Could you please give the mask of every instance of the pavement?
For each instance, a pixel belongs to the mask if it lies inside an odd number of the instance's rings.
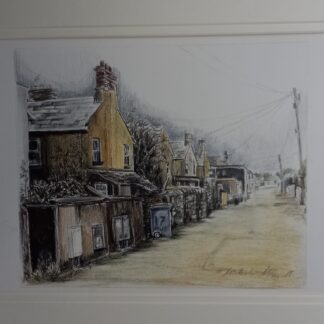
[[[103,259],[97,264],[82,270],[69,281],[64,282],[64,286],[91,287],[143,287],[155,285],[173,286],[198,286],[243,288],[298,288],[304,285],[306,261],[305,256],[305,227],[306,223],[303,206],[299,206],[294,197],[280,196],[275,187],[261,187],[248,201],[236,206],[231,206],[223,210],[216,210],[206,219],[198,223],[193,223],[182,227],[173,239],[159,239],[136,250],[119,255]]]

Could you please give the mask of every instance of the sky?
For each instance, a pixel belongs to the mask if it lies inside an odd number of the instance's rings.
[[[306,152],[307,111],[309,75],[309,45],[306,40],[284,36],[258,37],[156,38],[129,39],[37,41],[25,44],[16,51],[25,68],[33,75],[38,74],[53,84],[62,84],[67,88],[75,90],[86,85],[93,76],[93,69],[102,59],[120,71],[121,78],[139,98],[187,129],[200,128],[208,133],[207,142],[213,142],[221,148],[226,144],[230,154],[239,153],[243,160],[255,171],[269,171],[274,172],[278,170],[278,154],[282,155],[283,167],[299,167],[295,112],[292,107],[291,88],[296,87],[302,96],[299,108],[301,124],[303,152]]]

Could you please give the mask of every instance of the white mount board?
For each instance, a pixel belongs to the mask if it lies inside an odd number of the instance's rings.
[[[11,217],[18,214],[18,181],[15,143],[17,112],[9,107],[16,107],[14,88],[14,83],[11,40],[0,44],[1,105],[0,136],[1,156],[0,235],[1,276],[0,281],[0,322],[27,323],[101,323],[198,323],[322,323],[324,316],[324,256],[322,252],[324,240],[323,202],[324,181],[317,179],[324,179],[324,148],[322,144],[324,115],[322,100],[324,81],[324,51],[313,36],[313,59],[323,58],[323,66],[313,66],[312,74],[317,76],[310,81],[313,90],[309,116],[309,171],[309,196],[311,200],[308,214],[316,216],[308,219],[308,282],[305,290],[272,290],[268,291],[254,290],[180,289],[97,289],[91,292],[83,290],[68,291],[21,288],[19,284],[21,277],[19,249],[18,220]],[[234,1],[155,1],[120,1],[90,1],[63,0],[57,1],[15,0],[10,2],[2,1],[0,15],[0,39],[46,38],[121,37],[225,35],[276,34],[311,34],[324,32],[324,3],[320,1],[293,0],[277,1],[254,0]]]

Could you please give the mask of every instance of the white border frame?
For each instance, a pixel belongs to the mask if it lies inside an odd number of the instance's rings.
[[[60,289],[56,288],[44,289],[25,288],[18,292],[4,293],[0,294],[0,313],[1,323],[130,323],[134,324],[153,323],[214,323],[242,323],[283,324],[287,323],[302,324],[323,323],[324,313],[324,300],[323,295],[313,294],[302,294],[290,291],[259,291],[245,290],[239,293],[228,290],[200,289],[150,288],[135,288],[83,289]]]
[[[9,28],[11,27],[0,28],[0,40],[41,39],[60,39],[93,38],[127,38],[160,37],[180,37],[237,36],[268,35],[324,34],[324,19],[323,21],[291,22],[272,22],[264,23],[260,22],[250,23],[231,23],[209,24],[189,24],[159,25],[136,25],[120,26],[58,27],[27,27]]]
[[[316,293],[303,290],[245,290],[193,288],[131,288],[87,289],[43,288],[23,287],[17,290],[5,291],[0,292],[0,323],[110,323],[158,323],[162,322],[179,323],[249,323],[323,323],[324,315],[324,293]],[[77,27],[59,26],[37,27],[18,27],[0,26],[0,40],[22,39],[88,38],[151,37],[167,37],[264,35],[285,34],[311,34],[324,33],[324,20],[294,21],[253,22],[250,18],[250,22],[233,23],[168,24],[152,25],[119,25],[86,27],[81,25]]]

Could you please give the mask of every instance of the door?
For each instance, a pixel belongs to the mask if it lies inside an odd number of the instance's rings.
[[[92,232],[93,246],[93,250],[95,251],[100,250],[105,248],[106,244],[105,244],[104,225],[102,224],[96,224],[92,226]]]
[[[56,261],[55,233],[55,228],[54,213],[52,208],[31,207],[33,208],[28,208],[29,232],[30,245],[31,263],[32,269],[33,271],[39,268],[43,268],[47,266]]]
[[[117,244],[117,246],[122,248],[128,246],[128,241],[130,238],[130,223],[128,215],[121,215],[123,216],[114,217],[113,220],[113,229],[114,233],[115,241]]]
[[[122,240],[123,240],[123,222],[121,217],[115,217],[113,218],[114,226],[115,241],[118,242]]]
[[[68,231],[69,249],[69,258],[72,259],[78,257],[80,257],[82,254],[82,239],[81,226],[77,225],[79,226],[73,226],[69,227]]]
[[[125,216],[122,216],[123,229],[123,239],[125,240],[129,240],[130,238],[130,226],[129,217],[127,215],[123,215]]]

